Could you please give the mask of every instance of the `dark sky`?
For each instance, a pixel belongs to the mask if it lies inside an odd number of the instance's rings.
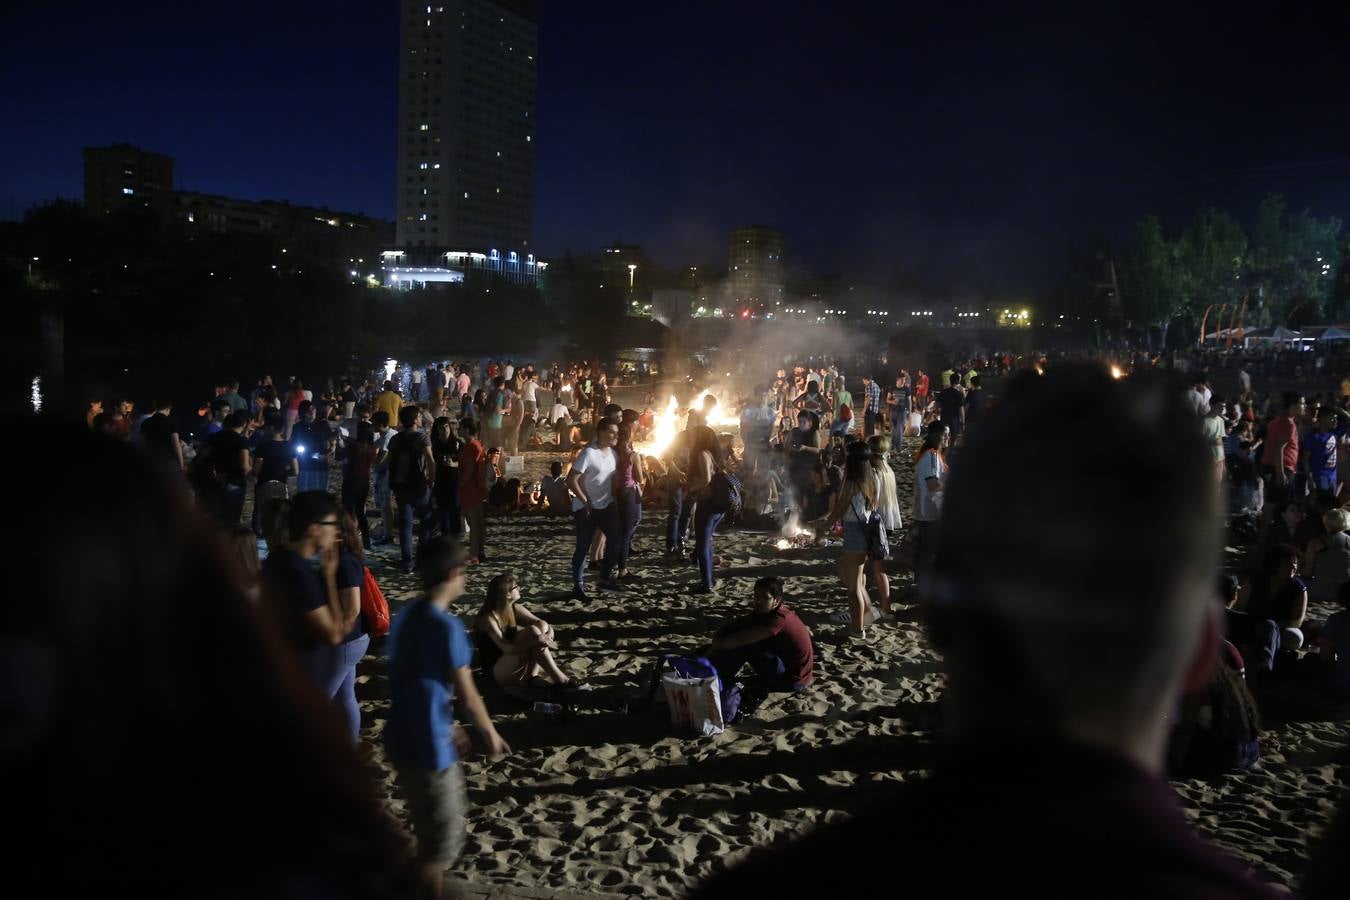
[[[896,272],[958,289],[1031,290],[1051,284],[1069,244],[1101,229],[1119,235],[1148,211],[1180,225],[1197,206],[1217,204],[1248,218],[1262,194],[1277,190],[1319,215],[1350,216],[1350,3],[1247,13],[1246,4],[1141,6],[1076,5],[708,2],[654,3],[545,0],[541,19],[535,245],[543,256],[592,250],[615,238],[643,244],[662,264],[724,263],[728,231],[739,224],[764,223],[784,228],[788,263],[806,270],[880,279]],[[15,218],[35,200],[80,194],[80,147],[122,140],[173,155],[179,187],[250,198],[277,198],[393,217],[397,5],[373,0],[194,4],[142,3],[8,4],[0,19],[0,218]]]

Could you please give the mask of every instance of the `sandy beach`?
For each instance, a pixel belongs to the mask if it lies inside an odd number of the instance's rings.
[[[482,683],[490,710],[514,754],[494,765],[475,752],[465,763],[471,806],[468,847],[452,874],[476,884],[668,897],[681,895],[706,875],[734,863],[754,847],[771,844],[842,816],[895,783],[923,777],[939,750],[941,679],[938,658],[916,625],[912,583],[906,575],[891,576],[898,621],[869,629],[866,641],[844,642],[843,627],[827,619],[845,605],[834,567],[835,547],[775,552],[772,535],[734,531],[718,535],[719,585],[715,596],[693,596],[694,568],[661,565],[665,510],[645,510],[633,566],[644,578],[630,593],[599,593],[586,606],[570,598],[568,564],[574,542],[570,521],[528,516],[489,519],[488,563],[471,571],[468,593],[456,610],[469,625],[491,577],[510,570],[521,579],[524,603],[557,629],[563,668],[594,685],[574,717],[562,719],[534,712]],[[801,696],[772,695],[752,717],[711,738],[676,735],[662,706],[634,715],[618,710],[655,656],[697,648],[723,619],[744,609],[754,578],[771,572],[787,579],[787,600],[814,631],[817,648],[816,682]],[[1173,783],[1196,827],[1275,885],[1295,886],[1314,843],[1331,816],[1347,775],[1350,716],[1282,724],[1263,733],[1263,759],[1250,773]],[[364,739],[372,746],[371,771],[396,815],[404,812],[380,743],[388,703],[381,638],[358,670]],[[417,595],[415,580],[396,573],[397,549],[384,546],[368,559],[395,609]],[[903,509],[908,510],[913,467],[895,462]],[[554,454],[530,453],[527,472],[544,471]],[[1323,619],[1331,610],[1315,607],[1311,616]]]

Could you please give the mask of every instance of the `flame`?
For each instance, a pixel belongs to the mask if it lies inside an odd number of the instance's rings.
[[[1119,366],[1112,364],[1110,368],[1110,374],[1113,379],[1121,379],[1125,373]]]
[[[656,414],[651,436],[639,445],[639,449],[645,454],[653,456],[661,456],[682,428],[687,408],[681,405],[673,394],[667,400],[663,411]],[[701,410],[706,397],[712,397],[715,402],[706,423],[715,430],[722,430],[739,427],[739,417],[730,412],[730,406],[714,392],[705,392],[689,404],[693,408]]]
[[[645,453],[652,456],[661,456],[679,431],[678,415],[679,405],[675,397],[670,396],[664,410],[655,416],[655,423],[650,438],[639,448]]]
[[[785,550],[790,549],[791,545],[789,541],[785,538],[780,538],[776,543],[776,548],[779,550]]]

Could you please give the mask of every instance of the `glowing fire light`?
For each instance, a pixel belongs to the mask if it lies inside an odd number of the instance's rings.
[[[650,437],[639,446],[642,452],[651,456],[661,456],[682,428],[684,415],[686,408],[681,406],[676,397],[672,396],[667,399],[664,410],[657,414]],[[708,393],[698,397],[690,406],[701,411],[705,398],[710,396],[715,401],[709,412],[707,425],[715,429],[739,426],[739,418],[730,413],[727,407],[716,394]]]
[[[1110,368],[1111,377],[1118,380],[1124,377],[1124,371],[1118,366],[1113,364]]]
[[[790,541],[785,538],[780,538],[776,543],[776,548],[779,550],[785,550],[790,549],[791,545]]]

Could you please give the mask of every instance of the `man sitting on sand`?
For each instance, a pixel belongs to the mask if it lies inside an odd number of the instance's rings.
[[[1206,685],[1217,661],[1222,618],[1212,593],[1222,523],[1209,450],[1181,393],[1146,375],[1115,381],[1103,367],[1055,366],[1041,376],[1028,373],[1011,380],[965,443],[960,467],[953,471],[936,535],[937,553],[922,587],[928,633],[946,669],[946,747],[932,755],[932,777],[903,785],[873,808],[715,877],[697,896],[849,895],[875,889],[878,871],[860,861],[882,859],[909,897],[1274,897],[1274,893],[1195,835],[1163,774],[1166,743],[1178,697]],[[1044,448],[1070,445],[1083,434],[1094,434],[1094,454],[1047,455]]]
[[[722,679],[732,680],[748,662],[759,678],[759,687],[765,691],[801,691],[808,687],[814,678],[812,636],[810,630],[790,607],[783,603],[783,581],[776,576],[765,576],[755,581],[751,615],[733,620],[719,628],[707,656]]]

